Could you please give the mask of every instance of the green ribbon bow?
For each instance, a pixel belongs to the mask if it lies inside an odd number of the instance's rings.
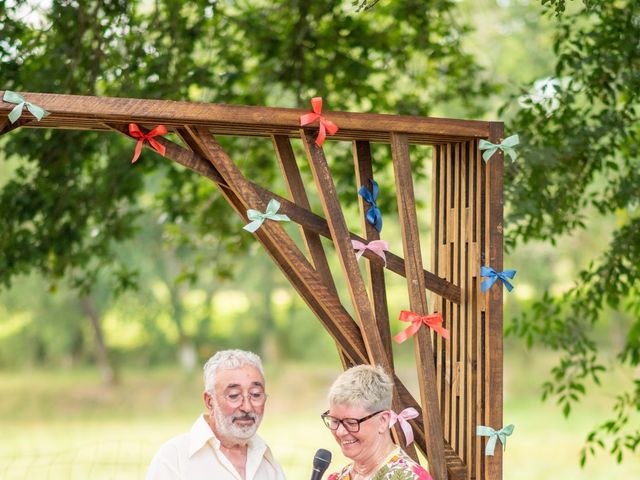
[[[486,140],[482,139],[479,142],[479,149],[484,150],[483,155],[483,159],[486,163],[498,149],[502,150],[506,154],[510,156],[512,162],[516,160],[517,156],[517,152],[513,148],[519,144],[519,136],[516,134],[506,138],[500,143],[496,145]]]
[[[37,119],[39,121],[45,116],[49,115],[49,112],[42,108],[27,101],[19,94],[13,91],[5,90],[3,97],[3,101],[11,103],[17,104],[8,115],[8,117],[11,123],[15,123],[20,117],[25,106],[27,107],[28,111],[32,113]]]
[[[511,424],[497,431],[490,427],[478,425],[476,431],[476,435],[481,436],[486,436],[490,437],[487,442],[485,448],[485,455],[490,456],[494,455],[495,448],[498,438],[506,450],[506,437],[511,435],[514,429],[514,425]]]
[[[274,199],[271,199],[268,204],[265,212],[264,213],[251,209],[247,210],[247,215],[251,222],[244,226],[243,229],[252,233],[258,229],[267,218],[276,221],[290,221],[289,217],[284,214],[276,214],[280,207],[280,202]]]

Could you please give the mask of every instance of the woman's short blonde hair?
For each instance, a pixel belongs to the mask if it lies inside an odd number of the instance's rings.
[[[336,378],[331,386],[328,395],[329,405],[339,405],[360,406],[371,412],[391,409],[392,403],[393,382],[381,366],[359,365],[348,369]]]

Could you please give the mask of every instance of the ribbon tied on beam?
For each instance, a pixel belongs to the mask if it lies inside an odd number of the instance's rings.
[[[484,151],[482,156],[484,161],[487,162],[499,148],[501,150],[511,158],[512,162],[517,159],[517,153],[514,147],[519,144],[519,136],[516,134],[508,137],[498,144],[494,144],[486,140],[482,139],[479,142],[479,150]]]
[[[319,120],[319,132],[315,142],[318,146],[322,146],[326,138],[326,134],[333,135],[337,132],[339,128],[336,124],[322,116],[322,104],[323,102],[322,97],[313,97],[311,101],[313,113],[304,114],[300,118],[300,125],[305,126]]]
[[[135,149],[135,152],[131,163],[135,163],[138,159],[141,153],[142,147],[145,140],[148,141],[149,145],[161,155],[164,156],[166,150],[165,146],[160,143],[152,137],[167,134],[168,132],[167,128],[163,125],[158,125],[153,129],[144,135],[136,123],[130,123],[128,126],[130,136],[138,139]]]
[[[377,231],[381,233],[382,225],[382,216],[376,202],[379,192],[379,187],[377,182],[370,178],[372,189],[370,192],[364,185],[360,187],[358,194],[371,206],[366,213],[366,218],[369,223],[374,226]]]
[[[502,272],[496,272],[492,267],[481,266],[480,272],[482,277],[489,277],[481,282],[481,292],[485,292],[489,290],[494,283],[499,279],[501,280],[510,293],[514,287],[509,281],[509,279],[513,279],[516,274],[516,270],[509,269]]]
[[[485,456],[494,456],[497,440],[499,439],[506,451],[506,446],[507,436],[510,436],[513,432],[515,425],[511,424],[497,431],[490,427],[478,425],[476,429],[476,435],[489,437],[485,447]]]
[[[358,261],[363,254],[365,250],[370,250],[374,253],[379,256],[383,259],[386,267],[386,260],[385,251],[389,251],[389,246],[387,241],[383,240],[374,240],[366,244],[358,240],[351,240],[352,246],[356,251],[356,258]]]
[[[268,204],[265,213],[252,209],[247,210],[247,216],[251,222],[244,226],[243,229],[249,232],[253,233],[263,224],[266,219],[277,221],[290,221],[290,218],[285,214],[279,214],[275,213],[279,210],[281,203],[275,199],[271,199]]]
[[[32,103],[27,101],[19,94],[13,91],[5,90],[3,97],[4,102],[16,104],[9,114],[8,117],[11,123],[15,123],[19,119],[23,112],[24,107],[39,121],[50,113],[42,108]]]
[[[390,411],[391,415],[391,419],[389,424],[389,428],[392,428],[396,422],[398,422],[404,434],[406,442],[406,447],[414,441],[414,435],[413,430],[411,426],[408,421],[412,419],[417,418],[419,415],[416,409],[412,407],[408,407],[403,410],[399,413],[393,412],[395,411]]]
[[[443,320],[441,313],[438,312],[422,316],[410,311],[403,310],[400,312],[399,321],[412,323],[407,328],[395,336],[394,339],[397,343],[402,343],[415,334],[423,324],[432,329],[446,339],[449,339],[449,332],[442,326]]]

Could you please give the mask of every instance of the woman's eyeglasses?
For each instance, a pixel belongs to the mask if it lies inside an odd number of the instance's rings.
[[[383,412],[385,410],[378,411],[367,416],[363,417],[359,419],[351,418],[347,418],[339,419],[330,415],[328,410],[321,415],[321,416],[326,426],[331,430],[337,430],[340,424],[349,432],[354,433],[360,431],[360,424],[378,414]]]

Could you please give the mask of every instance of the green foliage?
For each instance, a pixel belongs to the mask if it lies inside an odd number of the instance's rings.
[[[625,312],[635,319],[623,349],[617,357],[618,362],[637,366],[640,362],[639,322],[640,282],[640,173],[639,147],[640,125],[638,110],[640,103],[640,4],[637,0],[619,1],[597,0],[585,1],[565,11],[565,1],[542,1],[557,18],[554,48],[557,57],[555,76],[560,80],[554,85],[556,106],[533,104],[518,111],[509,123],[510,129],[519,133],[523,141],[522,156],[525,160],[508,166],[506,172],[506,194],[511,207],[507,216],[507,245],[512,248],[519,242],[538,239],[554,242],[556,237],[575,230],[588,228],[587,210],[618,216],[619,223],[606,253],[580,273],[577,284],[563,295],[554,298],[547,293],[530,311],[514,321],[508,331],[526,338],[529,344],[538,342],[562,353],[561,360],[552,371],[553,381],[544,383],[543,398],[554,396],[566,415],[585,392],[585,381],[590,378],[597,383],[598,377],[605,369],[600,360],[598,344],[593,338],[595,325],[601,320],[606,307]],[[598,446],[600,434],[618,435],[624,409],[640,407],[638,394],[626,393],[619,397],[617,418],[596,429],[589,437],[581,462]],[[623,446],[633,450],[638,443],[618,436],[611,451],[621,461]],[[640,429],[630,436],[637,439]]]

